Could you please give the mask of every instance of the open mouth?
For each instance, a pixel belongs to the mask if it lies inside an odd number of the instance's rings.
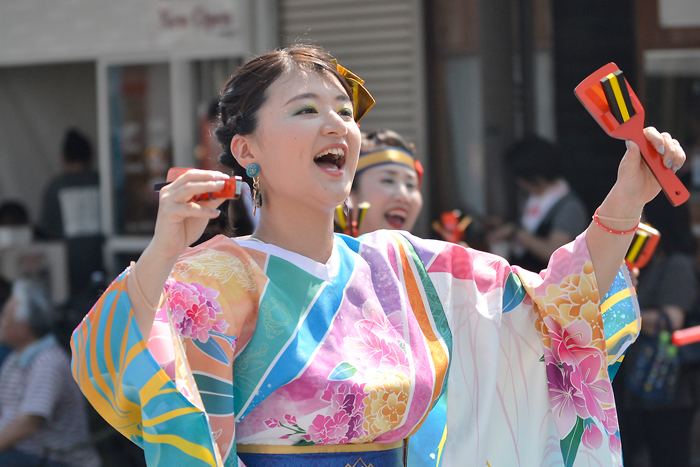
[[[386,212],[384,217],[387,222],[392,228],[397,229],[401,229],[404,225],[406,221],[407,215],[407,210],[399,208],[395,208]]]
[[[331,172],[339,171],[343,169],[345,162],[345,151],[341,148],[330,148],[315,156],[313,161],[322,169]]]

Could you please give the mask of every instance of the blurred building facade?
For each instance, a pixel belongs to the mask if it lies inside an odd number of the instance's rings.
[[[700,41],[700,3],[695,0],[579,0],[563,2],[548,0],[175,0],[123,0],[115,3],[90,0],[54,0],[48,8],[47,0],[3,0],[0,11],[0,199],[22,198],[36,221],[42,186],[60,170],[60,138],[67,127],[82,128],[97,149],[106,262],[114,273],[143,250],[152,231],[157,199],[151,191],[170,166],[208,165],[201,159],[201,133],[209,104],[236,67],[254,55],[293,42],[320,44],[365,80],[379,103],[362,122],[363,131],[389,126],[413,142],[427,172],[423,188],[427,204],[416,231],[420,235],[430,235],[429,224],[440,212],[457,208],[481,215],[514,216],[516,195],[504,169],[502,155],[511,144],[530,132],[562,143],[575,155],[564,164],[567,176],[592,210],[612,185],[624,144],[606,136],[575,98],[572,89],[591,72],[611,60],[618,64],[647,109],[647,123],[672,131],[690,151],[694,188],[700,191]]]

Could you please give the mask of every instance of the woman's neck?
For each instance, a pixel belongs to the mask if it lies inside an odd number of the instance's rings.
[[[333,212],[324,213],[310,208],[301,207],[293,202],[267,203],[263,206],[260,221],[252,237],[307,257],[317,262],[325,264],[331,256],[333,245]]]

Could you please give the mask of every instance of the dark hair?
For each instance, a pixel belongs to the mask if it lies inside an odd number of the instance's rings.
[[[379,129],[367,134],[363,133],[360,153],[363,153],[380,149],[387,147],[397,147],[403,149],[413,155],[414,155],[414,149],[413,145],[407,142],[401,135],[394,131],[389,129]]]
[[[7,301],[11,297],[12,291],[12,283],[1,276],[0,277],[0,309],[1,311]]]
[[[336,77],[348,94],[348,97],[352,98],[351,90],[345,79],[338,71],[330,55],[318,47],[306,45],[292,45],[259,56],[249,61],[235,72],[224,86],[219,103],[220,113],[220,125],[214,132],[223,149],[219,159],[222,164],[233,169],[234,173],[243,176],[250,184],[250,181],[231,153],[230,144],[235,135],[248,135],[254,132],[258,124],[258,112],[266,100],[268,87],[281,76],[297,68],[321,73],[327,72]]]
[[[561,165],[565,150],[557,144],[548,141],[536,136],[531,136],[519,142],[506,153],[505,158],[509,169],[516,177],[520,177],[528,181],[533,181],[540,177],[548,181],[553,181],[561,176]]]
[[[5,226],[11,226],[26,225],[30,223],[28,213],[24,205],[16,201],[8,201],[0,205],[0,225]]]
[[[79,163],[87,163],[91,161],[92,157],[92,149],[89,140],[82,133],[75,129],[70,129],[65,133],[62,149],[62,155],[65,161]]]
[[[217,120],[219,117],[219,99],[215,97],[209,104],[207,108],[207,118],[211,121]]]

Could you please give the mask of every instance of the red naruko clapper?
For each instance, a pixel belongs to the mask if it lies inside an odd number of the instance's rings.
[[[240,197],[243,183],[241,176],[235,176],[225,180],[223,190],[216,192],[211,192],[198,195],[193,198],[194,201],[217,199],[223,198],[236,199]],[[173,167],[168,170],[166,181],[167,182],[154,185],[154,190],[158,191],[165,186],[174,181],[183,174],[192,169],[191,168]]]
[[[615,138],[634,141],[639,147],[642,155],[672,206],[677,206],[688,200],[690,193],[672,170],[666,167],[660,154],[646,138],[643,133],[645,113],[643,107],[616,64],[608,63],[583,80],[575,89],[575,95],[608,135]]]

